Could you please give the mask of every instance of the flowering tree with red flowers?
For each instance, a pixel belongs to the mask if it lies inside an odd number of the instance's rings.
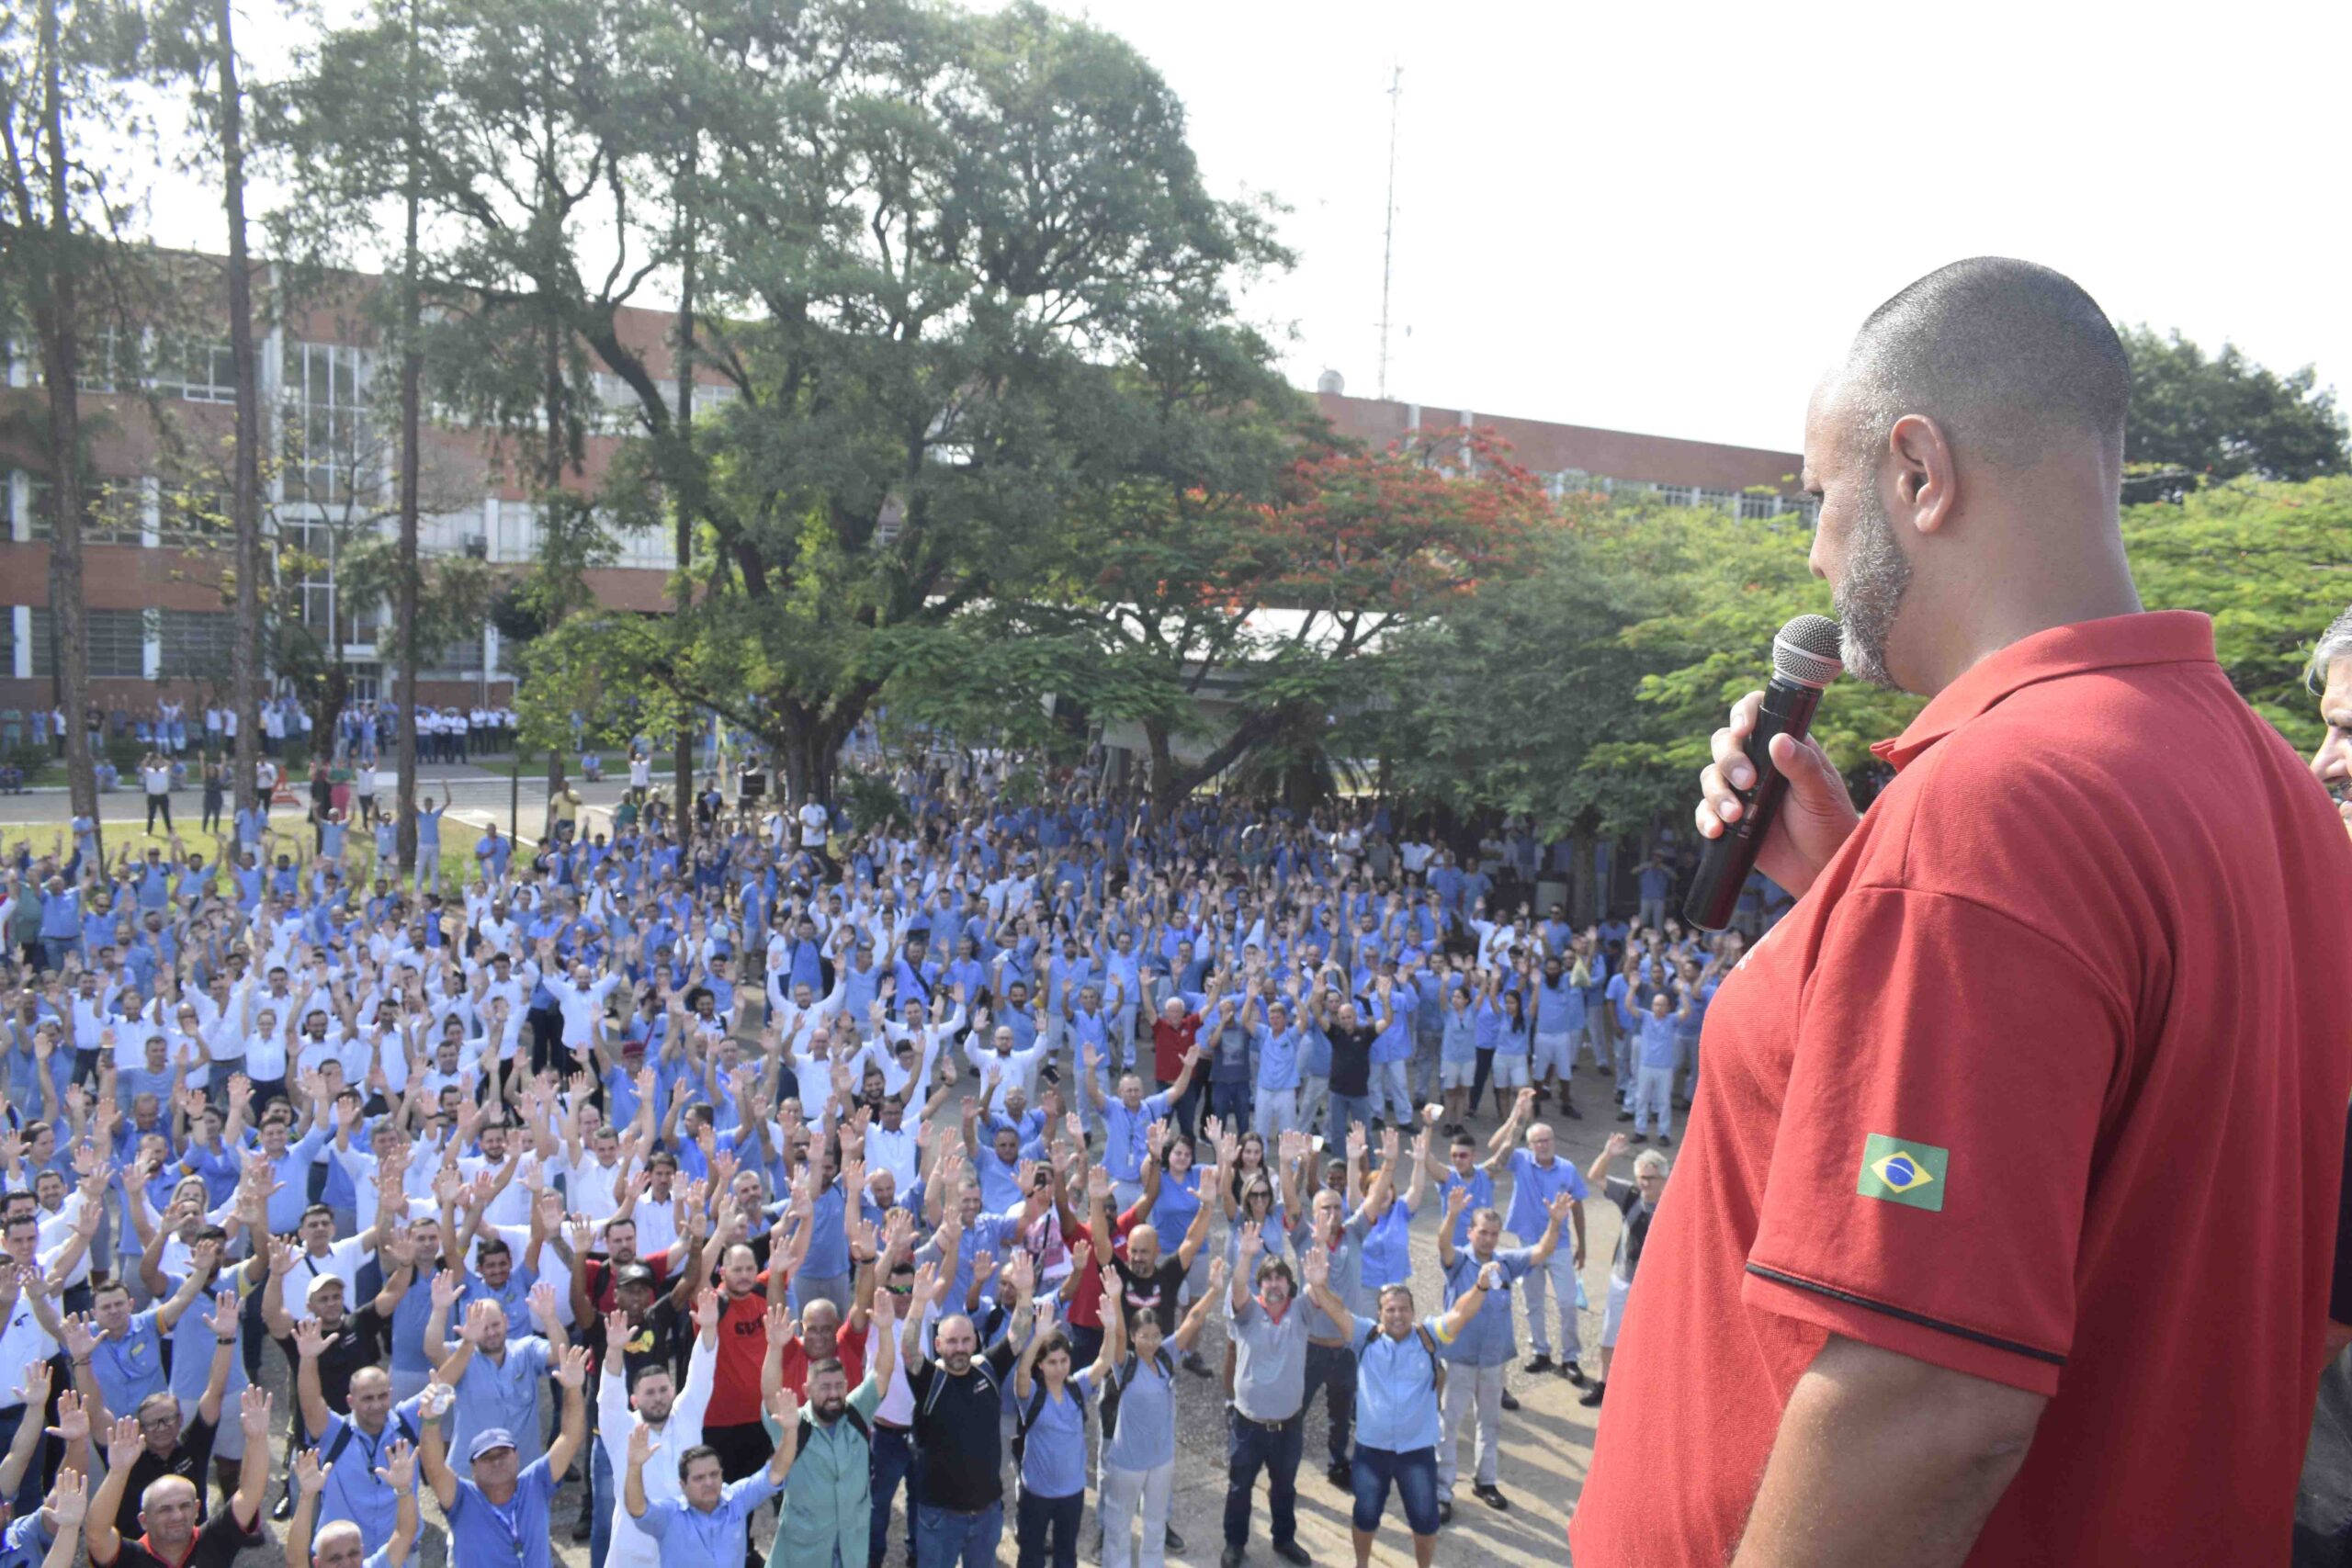
[[[1020,633],[1055,640],[1074,655],[1058,685],[1099,716],[1136,721],[1147,740],[1154,808],[1164,814],[1203,783],[1267,750],[1315,750],[1337,710],[1366,693],[1386,640],[1472,593],[1483,578],[1507,570],[1555,514],[1543,486],[1489,430],[1417,431],[1383,451],[1343,450],[1318,440],[1299,456],[1264,465],[1225,464],[1235,483],[1134,483],[1101,497],[1078,518],[1072,561],[1059,594],[1016,611]],[[1204,700],[1227,709],[1213,718]]]

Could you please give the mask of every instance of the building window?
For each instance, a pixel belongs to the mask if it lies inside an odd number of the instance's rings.
[[[136,610],[90,610],[86,615],[90,677],[139,678],[145,675],[144,654],[146,612]],[[59,651],[51,611],[38,606],[32,610],[31,633],[34,677],[52,677],[57,673]]]
[[[158,390],[175,393],[186,400],[217,403],[234,403],[236,389],[233,347],[226,343],[197,340],[165,344],[159,353],[155,385]]]
[[[140,487],[133,479],[92,482],[84,496],[82,537],[85,545],[141,545],[142,541],[142,504]],[[51,481],[33,476],[28,479],[28,510],[24,531],[28,539],[47,540],[54,536]]]
[[[160,674],[166,678],[225,681],[230,677],[234,637],[235,615],[226,611],[196,611],[166,609],[158,612],[161,648]]]
[[[280,424],[287,461],[284,479],[286,499],[322,504],[349,503],[374,491],[379,482],[379,465],[366,404],[370,366],[369,356],[355,346],[288,341],[286,347],[283,387],[287,406]]]

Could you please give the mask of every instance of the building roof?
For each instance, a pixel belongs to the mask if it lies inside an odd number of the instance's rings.
[[[1417,428],[1441,429],[1474,425],[1493,430],[1510,445],[1514,460],[1541,476],[1573,474],[1632,482],[1736,492],[1759,487],[1788,497],[1799,494],[1802,455],[1553,423],[1475,411],[1363,398],[1326,391],[1316,394],[1320,411],[1340,434],[1382,447]]]

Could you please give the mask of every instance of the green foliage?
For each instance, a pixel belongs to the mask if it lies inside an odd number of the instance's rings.
[[[1687,808],[1695,774],[1729,705],[1769,671],[1770,637],[1793,615],[1826,612],[1826,593],[1805,566],[1811,536],[1795,519],[1743,523],[1723,513],[1634,504],[1577,503],[1523,574],[1490,584],[1399,653],[1406,679],[1395,693],[1396,725],[1373,714],[1397,783],[1463,811],[1526,812],[1545,831],[1623,832]],[[1824,707],[1815,729],[1844,769],[1866,762],[1868,742],[1899,731],[1917,702],[1849,682]]]
[[[2344,415],[2335,407],[2333,389],[2319,389],[2310,365],[2283,377],[2248,359],[2232,344],[2211,357],[2176,331],[2161,337],[2143,324],[2121,333],[2132,361],[2132,404],[2126,428],[2127,500],[2154,499],[2177,492],[2197,479],[2225,480],[2245,476],[2296,481],[2352,469]]]
[[[2318,635],[2352,600],[2352,477],[2333,477],[2295,484],[2240,484],[2212,487],[2189,494],[2179,502],[2128,507],[2123,515],[2124,539],[2143,602],[2151,607],[2199,610],[2213,617],[2217,656],[2237,691],[2302,752],[2315,749],[2323,734],[2301,676]]]
[[[846,810],[853,827],[860,833],[895,822],[903,824],[910,819],[904,799],[890,780],[883,774],[854,771],[842,775],[837,797]]]

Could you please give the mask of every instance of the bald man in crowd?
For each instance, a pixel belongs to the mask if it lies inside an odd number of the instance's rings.
[[[2204,615],[2142,611],[2118,525],[2130,365],[2111,323],[2079,286],[2041,265],[1982,257],[1927,276],[1879,307],[1814,395],[1805,434],[1805,485],[1822,502],[1811,565],[1832,586],[1849,672],[1932,699],[1901,737],[1873,749],[1898,772],[1861,817],[1819,745],[1776,738],[1770,754],[1791,785],[1757,865],[1800,901],[1722,986],[1704,1023],[1710,1077],[1643,1260],[1644,1309],[1626,1325],[1570,1542],[1578,1563],[1879,1564],[2273,1564],[2285,1558],[2325,1326],[2351,1074],[2352,844],[2305,764],[2229,685]],[[1737,819],[1755,771],[1744,750],[1761,694],[1750,694],[1714,739],[1697,822],[1709,838]]]

